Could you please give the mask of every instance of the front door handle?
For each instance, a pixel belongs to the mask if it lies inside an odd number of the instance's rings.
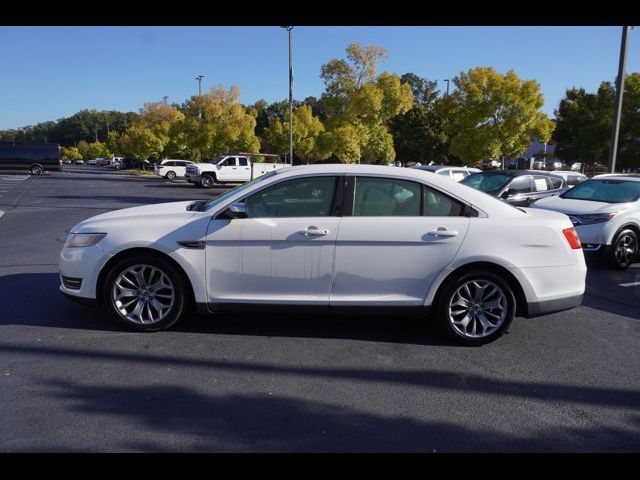
[[[306,236],[323,236],[329,234],[329,230],[325,229],[319,229],[316,227],[312,226],[298,232]]]
[[[433,236],[440,237],[454,237],[458,235],[458,232],[453,230],[447,230],[447,229],[443,227],[439,227],[437,230],[433,231],[429,231],[428,234]]]

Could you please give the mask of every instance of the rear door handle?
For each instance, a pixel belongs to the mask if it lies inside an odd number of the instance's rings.
[[[323,236],[329,234],[329,230],[325,229],[319,229],[316,227],[308,227],[305,229],[298,232],[306,236]]]
[[[448,230],[443,227],[439,227],[437,230],[433,231],[429,231],[428,234],[433,236],[440,237],[454,237],[458,235],[458,231]]]

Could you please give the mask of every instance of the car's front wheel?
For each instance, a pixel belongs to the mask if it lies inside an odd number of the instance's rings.
[[[611,264],[618,269],[628,269],[634,261],[638,253],[638,238],[636,233],[630,229],[624,229],[615,238],[609,250],[609,259]]]
[[[207,188],[212,188],[215,184],[215,180],[213,176],[209,175],[202,175],[201,178],[200,183],[202,187]]]
[[[185,309],[186,298],[182,278],[174,266],[160,258],[146,255],[127,258],[113,266],[108,273],[103,286],[103,301],[111,317],[115,320],[133,329],[141,331],[154,331],[167,329],[180,319]]]
[[[483,270],[475,270],[457,274],[445,284],[437,302],[435,312],[437,321],[446,334],[458,343],[469,345],[480,345],[495,340],[506,332],[514,317],[516,308],[515,296],[511,287],[502,277],[492,272]]]

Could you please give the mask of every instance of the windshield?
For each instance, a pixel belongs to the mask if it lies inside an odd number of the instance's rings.
[[[637,201],[640,197],[640,182],[636,181],[608,179],[592,179],[581,183],[559,196],[562,198],[592,201],[611,203],[623,203]]]
[[[213,199],[207,203],[205,208],[208,209],[214,207],[223,202],[227,199],[246,189],[271,177],[275,176],[278,172],[276,169],[270,172],[241,185],[232,189],[225,193]]]
[[[460,183],[484,192],[492,192],[500,189],[510,181],[514,177],[504,174],[498,174],[476,173],[467,177],[463,180]]]

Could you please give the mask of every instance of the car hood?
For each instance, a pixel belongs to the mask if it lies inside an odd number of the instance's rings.
[[[115,227],[122,226],[127,226],[129,229],[133,225],[139,228],[143,225],[148,226],[161,226],[169,228],[186,223],[195,218],[202,216],[204,212],[189,211],[185,208],[193,201],[182,201],[157,204],[121,209],[98,215],[87,219],[74,226],[72,232],[77,233],[88,232],[107,231]]]
[[[553,196],[540,199],[530,206],[533,208],[545,209],[568,214],[581,215],[588,214],[607,213],[619,210],[624,204],[613,204],[605,202],[599,202],[583,200],[561,198],[558,196]]]

